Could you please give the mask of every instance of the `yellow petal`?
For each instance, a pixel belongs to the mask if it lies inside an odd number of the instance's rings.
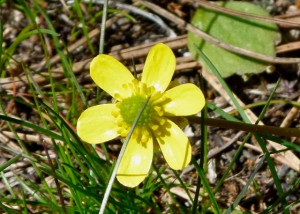
[[[189,141],[185,134],[183,132],[176,124],[169,120],[168,119],[165,125],[167,128],[166,134],[165,132],[163,136],[157,136],[157,141],[159,145],[164,157],[168,164],[172,169],[179,170],[184,168],[187,166],[191,159],[191,146]]]
[[[134,187],[140,184],[145,178],[147,176],[151,166],[153,155],[153,142],[151,137],[147,143],[143,143],[137,142],[135,138],[131,138],[128,144],[121,162],[117,172],[117,178],[119,182],[125,186],[130,187]]]
[[[162,99],[166,98],[168,102],[166,102],[163,106],[166,115],[181,116],[186,116],[195,114],[201,111],[205,104],[205,100],[204,96],[202,92],[196,85],[189,83],[181,85],[180,85],[169,90],[164,93]]]
[[[171,80],[175,70],[176,63],[176,59],[171,49],[167,46],[161,43],[159,43],[151,48],[150,52],[148,54],[143,71],[142,75],[142,79],[141,81],[145,83],[148,87],[153,86],[159,91],[165,91],[169,84]]]
[[[91,144],[95,144],[102,143],[115,138],[119,136],[117,132],[118,128],[115,122],[116,118],[112,116],[112,112],[117,110],[116,104],[105,104],[101,105],[97,105],[89,108],[84,111],[79,118],[77,124],[77,133],[80,138],[84,141]]]
[[[120,62],[114,58],[108,55],[100,54],[93,59],[90,65],[90,73],[91,77],[96,84],[101,88],[108,93],[113,97],[117,99],[120,97],[125,98],[130,96],[131,92],[130,88],[122,87],[126,84],[131,83],[134,78],[130,71]]]

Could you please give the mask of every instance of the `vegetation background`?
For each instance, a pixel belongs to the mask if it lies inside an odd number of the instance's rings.
[[[99,51],[100,43],[104,44],[103,52],[114,56],[131,69],[140,72],[149,48],[157,42],[163,42],[172,48],[177,58],[177,66],[174,78],[181,83],[192,82],[202,88],[207,100],[207,107],[202,113],[202,119],[195,119],[185,130],[193,145],[193,161],[183,172],[170,170],[159,153],[155,155],[152,170],[144,182],[136,189],[129,189],[115,182],[106,209],[106,213],[294,213],[300,213],[300,193],[299,186],[300,158],[299,131],[289,132],[288,127],[299,128],[300,84],[299,63],[283,64],[275,63],[272,68],[274,72],[251,75],[246,82],[241,76],[235,75],[225,79],[219,78],[217,73],[207,73],[191,56],[187,48],[187,28],[176,20],[168,20],[168,14],[172,14],[188,23],[201,1],[184,0],[172,1],[167,0],[146,2],[140,1],[109,1],[105,31],[104,43],[99,41],[104,1],[74,0],[49,0],[0,0],[0,87],[0,213],[98,213],[109,178],[121,146],[119,139],[94,147],[79,140],[75,130],[77,118],[84,109],[95,104],[110,102],[111,98],[96,87],[89,77],[89,62]],[[300,23],[300,2],[289,0],[248,1],[267,9],[274,19]],[[282,57],[299,57],[300,45],[299,41],[300,35],[299,26],[280,24],[281,40],[276,44],[277,56]],[[220,118],[224,121],[237,122],[223,125],[218,121],[204,118]],[[284,130],[285,136],[274,132],[274,126]],[[246,131],[243,123],[253,124]],[[259,127],[253,125],[258,122],[266,124]],[[161,9],[153,11],[153,5]]]

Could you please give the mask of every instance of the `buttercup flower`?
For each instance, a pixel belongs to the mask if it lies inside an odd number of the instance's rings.
[[[171,49],[167,46],[161,43],[152,47],[147,57],[141,78],[141,80],[137,80],[127,68],[114,58],[108,55],[100,54],[93,59],[90,65],[90,74],[95,83],[114,98],[115,102],[110,104],[96,105],[85,110],[78,119],[77,130],[79,137],[84,141],[91,144],[96,144],[105,142],[120,136],[126,137],[138,113],[144,104],[148,97],[150,97],[149,101],[143,112],[131,137],[124,154],[117,172],[117,178],[119,182],[128,187],[134,187],[141,183],[147,175],[151,166],[153,155],[153,143],[158,144],[166,161],[170,167],[176,170],[182,169],[187,166],[191,159],[191,146],[189,141],[179,126],[175,116],[181,117],[196,114],[202,109],[205,103],[204,97],[200,89],[193,84],[189,83],[173,87],[169,86],[175,70],[176,63],[176,59]]]

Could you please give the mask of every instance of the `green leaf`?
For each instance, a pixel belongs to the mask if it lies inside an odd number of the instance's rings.
[[[274,44],[278,34],[278,27],[274,24],[256,20],[252,20],[248,18],[235,17],[217,12],[204,8],[199,8],[193,17],[191,23],[196,27],[223,42],[261,54],[274,57],[276,53]],[[263,72],[269,64],[258,60],[230,52],[205,41],[194,33],[188,33],[188,48],[192,55],[203,63],[206,70],[210,70],[209,69],[198,55],[195,46],[197,46],[211,61],[219,71],[223,78],[236,74],[242,75]],[[265,10],[253,4],[245,2],[237,2],[231,1],[229,2],[218,2],[217,5],[233,10],[239,11],[244,13],[253,14],[261,16],[270,16]]]

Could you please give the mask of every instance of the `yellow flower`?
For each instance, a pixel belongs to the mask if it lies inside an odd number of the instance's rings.
[[[138,113],[148,97],[151,97],[143,112],[131,137],[124,154],[117,172],[117,178],[119,182],[128,187],[134,187],[141,183],[147,175],[151,166],[153,155],[153,144],[158,143],[165,159],[170,167],[176,170],[181,169],[187,166],[191,159],[191,146],[188,139],[178,125],[174,116],[186,116],[198,113],[203,107],[205,103],[204,97],[200,89],[193,84],[189,83],[170,88],[168,88],[175,70],[176,63],[176,59],[171,49],[167,46],[161,43],[152,47],[147,57],[141,78],[140,80],[135,79],[131,72],[122,64],[114,58],[108,55],[100,54],[93,59],[90,65],[90,74],[95,83],[115,99],[116,103],[98,105],[88,108],[83,112],[78,120],[77,127],[78,134],[81,139],[91,144],[96,144],[105,142],[120,136],[126,137]]]

